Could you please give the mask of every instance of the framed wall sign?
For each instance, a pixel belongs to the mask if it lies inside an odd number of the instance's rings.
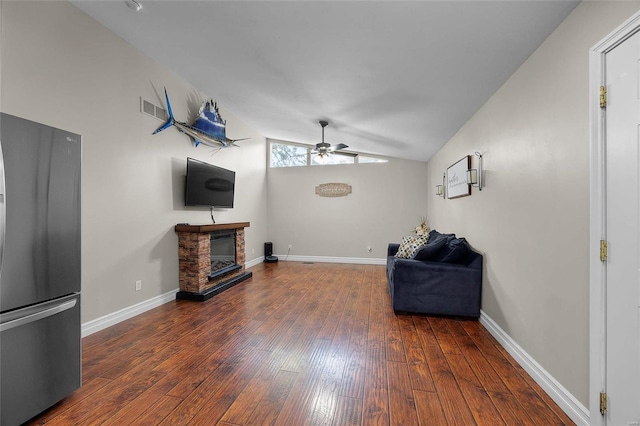
[[[324,183],[326,184],[321,184],[315,187],[315,193],[322,197],[335,197],[346,196],[352,193],[352,189],[351,185],[344,183]]]
[[[470,195],[471,193],[471,187],[467,182],[466,172],[471,167],[471,157],[467,155],[455,163],[447,169],[446,180],[446,184],[447,190],[446,194],[449,199],[457,198]]]

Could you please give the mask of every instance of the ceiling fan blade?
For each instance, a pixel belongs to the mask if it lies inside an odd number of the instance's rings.
[[[327,150],[327,152],[332,152],[348,148],[348,145],[346,145],[342,143],[332,146],[330,146]]]

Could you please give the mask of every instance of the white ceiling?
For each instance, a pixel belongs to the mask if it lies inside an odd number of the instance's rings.
[[[329,121],[325,134],[326,143],[346,143],[353,151],[426,161],[436,153],[534,51],[577,5],[577,1],[191,1],[140,1],[144,8],[136,14],[121,1],[72,1],[75,5],[136,47],[217,101],[224,108],[266,137],[309,144],[321,142],[320,118]],[[233,138],[244,137],[229,127],[227,135]]]

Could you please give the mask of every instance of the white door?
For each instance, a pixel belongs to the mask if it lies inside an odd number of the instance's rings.
[[[638,425],[640,421],[640,147],[640,33],[636,33],[605,55],[605,74],[607,91],[605,156],[606,184],[606,237],[608,241],[608,260],[606,266],[606,357],[605,366],[607,402],[606,424],[615,426]],[[592,411],[593,416],[600,414]]]

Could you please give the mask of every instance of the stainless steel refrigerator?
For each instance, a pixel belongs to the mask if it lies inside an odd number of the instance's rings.
[[[81,331],[80,327],[81,243],[80,217],[81,139],[78,135],[0,112],[0,425],[7,426],[23,423],[51,406],[81,386]]]

